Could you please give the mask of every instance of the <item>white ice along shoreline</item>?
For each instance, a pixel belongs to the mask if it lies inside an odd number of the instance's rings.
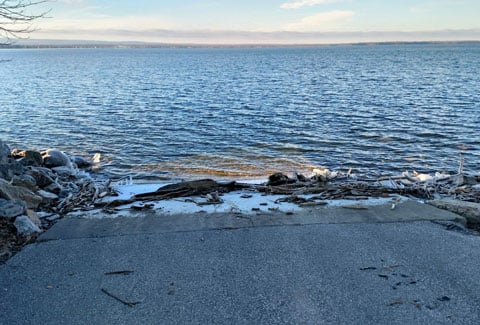
[[[171,199],[147,202],[151,205],[150,209],[166,215],[205,213],[239,213],[249,215],[277,212],[292,213],[296,213],[312,209],[312,206],[301,206],[297,204],[288,202],[281,202],[279,200],[289,195],[279,195],[267,194],[255,191],[247,190],[239,190],[221,194],[222,203],[212,204],[202,204],[205,200],[205,196],[198,196],[180,197]],[[162,187],[173,183],[153,183],[125,184],[112,185],[119,196],[105,198],[106,202],[116,200],[126,200],[136,195],[146,193],[153,192]],[[321,201],[327,204],[320,206],[315,206],[315,208],[327,208],[357,205],[368,207],[369,206],[381,205],[394,202],[396,204],[408,199],[401,197],[390,197],[388,198],[371,198],[360,200],[329,200]],[[88,211],[74,212],[67,215],[71,216],[80,216],[89,218],[122,217],[136,216],[137,214],[132,213],[132,206],[142,206],[141,202],[136,202],[123,205],[115,208],[116,213],[112,214],[97,213],[99,211]],[[250,180],[243,183],[256,184],[261,184],[267,180]],[[307,199],[315,195],[299,195],[299,197]]]
[[[386,197],[378,197],[360,196],[356,198],[320,200],[314,198],[315,194],[294,195],[301,200],[291,201],[292,196],[285,194],[270,194],[247,188],[226,193],[213,193],[205,195],[194,195],[186,197],[178,197],[162,200],[149,200],[145,203],[140,200],[118,206],[110,210],[111,214],[99,213],[99,210],[76,212],[70,213],[69,215],[98,218],[106,217],[131,216],[140,215],[134,210],[150,210],[162,215],[206,213],[238,213],[248,215],[262,214],[278,212],[289,213],[308,212],[314,209],[325,209],[338,207],[366,209],[370,206],[390,204],[394,210],[396,205],[410,199],[399,194],[391,194]],[[463,174],[460,166],[458,175],[439,173],[433,175],[425,174],[405,172],[398,176],[383,176],[373,181],[382,187],[395,190],[401,190],[413,185],[427,186],[445,181],[458,181],[463,180]],[[107,196],[102,199],[103,203],[115,201],[129,201],[138,194],[152,193],[167,185],[177,184],[173,182],[136,183],[129,177],[110,184],[111,188],[119,195],[113,196]],[[345,177],[354,181],[361,180],[357,174],[352,173],[332,172],[326,168],[322,167],[313,170],[312,178],[319,177],[326,180]],[[245,179],[234,182],[239,184],[252,185],[264,185],[268,183],[266,179]],[[300,175],[294,173],[292,179],[300,179]],[[424,203],[419,197],[417,201]],[[302,199],[306,200],[302,203]]]

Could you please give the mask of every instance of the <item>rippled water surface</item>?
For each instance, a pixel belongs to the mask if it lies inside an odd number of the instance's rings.
[[[480,171],[480,44],[417,44],[413,45],[342,46],[294,48],[195,49],[88,49],[0,50],[0,137],[13,147],[42,149],[52,147],[88,156],[101,151],[107,174],[116,176],[129,174],[139,178],[216,176],[233,178],[265,176],[274,171],[305,172],[314,167],[325,166],[334,169],[355,169],[365,173],[396,173],[404,170],[433,171],[457,169],[460,153],[464,157],[466,170]]]

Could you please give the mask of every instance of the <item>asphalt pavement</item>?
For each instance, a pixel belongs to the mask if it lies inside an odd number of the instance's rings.
[[[140,212],[132,218],[69,218],[62,220],[40,237],[39,241],[26,247],[0,268],[0,324],[476,324],[480,323],[480,236],[462,227],[463,219],[454,214],[412,201],[408,201],[398,205],[394,210],[387,204],[366,209],[346,208],[319,208],[289,215],[283,213],[257,214],[190,214],[165,216],[155,212]]]

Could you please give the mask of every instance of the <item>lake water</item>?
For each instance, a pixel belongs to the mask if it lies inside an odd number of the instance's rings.
[[[465,170],[480,172],[480,44],[436,44],[303,47],[291,48],[115,49],[38,49],[0,50],[0,138],[14,147],[34,149],[58,148],[72,154],[91,155],[102,152],[105,175],[113,177],[128,175],[141,179],[186,178],[207,176],[232,178],[263,177],[275,171],[308,173],[312,168],[322,166],[337,170],[351,168],[365,174],[394,174],[405,170],[427,172],[457,170],[460,154],[465,158]]]

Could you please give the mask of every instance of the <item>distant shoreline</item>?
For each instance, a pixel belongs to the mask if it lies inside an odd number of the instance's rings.
[[[36,41],[32,40],[20,40],[16,43],[0,45],[0,49],[60,49],[64,48],[69,49],[132,49],[179,48],[248,48],[272,48],[321,47],[350,46],[377,46],[400,45],[424,45],[469,44],[480,44],[480,41],[476,40],[444,41],[401,41],[379,42],[365,42],[343,43],[291,44],[267,44],[222,44],[174,43],[154,43],[132,42],[110,42],[78,41],[40,40]]]

